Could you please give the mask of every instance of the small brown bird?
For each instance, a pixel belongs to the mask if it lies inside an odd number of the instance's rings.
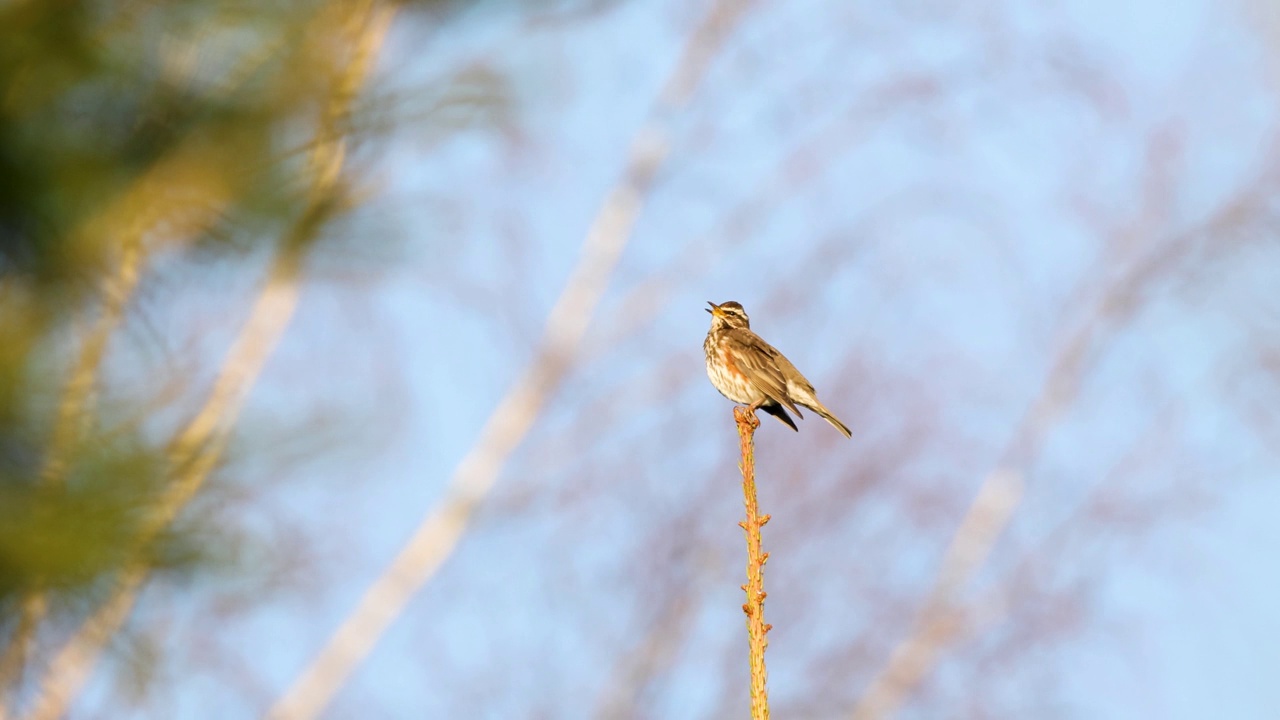
[[[847,437],[851,437],[851,431],[818,400],[813,387],[785,356],[750,330],[748,317],[741,304],[731,301],[718,305],[709,301],[708,312],[712,314],[711,326],[704,343],[708,376],[717,390],[728,399],[748,406],[748,410],[761,409],[798,432],[797,426],[785,410],[790,410],[802,418],[797,405],[812,409]]]

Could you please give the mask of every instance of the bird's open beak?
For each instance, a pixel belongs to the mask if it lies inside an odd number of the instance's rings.
[[[715,316],[720,316],[719,306],[709,300],[708,303],[711,307],[705,310]]]

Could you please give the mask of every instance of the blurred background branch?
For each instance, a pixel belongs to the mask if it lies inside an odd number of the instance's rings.
[[[281,240],[278,255],[244,330],[228,354],[207,402],[168,446],[166,472],[150,507],[143,506],[135,536],[122,535],[119,569],[104,568],[103,576],[119,575],[108,583],[108,594],[52,659],[47,675],[31,678],[38,695],[27,717],[54,718],[66,715],[104,645],[120,631],[168,538],[169,528],[199,491],[211,472],[219,465],[241,407],[297,307],[304,253],[315,244],[324,225],[345,206],[345,191],[339,182],[348,143],[350,109],[370,68],[390,20],[389,8],[369,3],[334,3],[308,30],[306,42],[325,48],[313,57],[328,64],[311,64],[307,71],[331,79],[317,87],[323,102],[311,153],[310,179],[300,216]],[[227,212],[227,189],[245,181],[243,166],[232,176],[218,177],[218,161],[202,145],[208,140],[200,132],[188,131],[194,153],[181,148],[163,156],[106,211],[95,216],[69,243],[74,250],[104,257],[111,270],[103,282],[102,311],[84,340],[59,404],[51,442],[40,473],[42,485],[60,488],[86,431],[97,430],[88,401],[105,358],[108,342],[119,327],[149,255],[159,243],[196,238]],[[47,605],[43,588],[51,579],[37,575],[20,602],[20,619],[11,634],[4,660],[6,686],[17,680]],[[20,249],[58,242],[56,234],[43,241],[18,223],[7,258],[16,263],[34,254]],[[247,67],[243,65],[227,77],[231,83],[210,93],[209,102],[238,102]],[[20,25],[39,26],[41,9],[12,8],[7,10]],[[250,67],[259,65],[271,52],[250,54]],[[18,63],[11,67],[20,78],[34,66]],[[73,17],[57,28],[72,27],[83,18]],[[16,275],[8,275],[9,284],[21,281]]]
[[[636,133],[620,182],[607,196],[588,231],[578,263],[548,317],[537,357],[494,411],[475,444],[456,470],[441,505],[431,510],[388,568],[377,578],[332,637],[268,714],[273,718],[313,718],[325,708],[350,675],[404,609],[410,598],[433,576],[455,548],[472,515],[490,491],[510,456],[523,440],[547,400],[573,366],[581,342],[599,300],[604,293],[668,151],[669,115],[688,102],[709,62],[747,3],[737,0],[717,2],[690,39],[662,91],[646,124]]]

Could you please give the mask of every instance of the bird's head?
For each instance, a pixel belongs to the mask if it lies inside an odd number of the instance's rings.
[[[735,301],[728,301],[718,305],[708,301],[710,306],[707,310],[712,316],[712,328],[749,328],[749,319],[741,304]]]

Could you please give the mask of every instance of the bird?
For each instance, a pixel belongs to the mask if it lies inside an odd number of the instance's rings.
[[[803,418],[797,406],[809,408],[822,417],[846,437],[851,438],[852,432],[819,401],[812,385],[783,354],[750,330],[749,317],[740,303],[731,300],[720,304],[708,301],[711,325],[704,343],[707,372],[713,386],[728,399],[747,406],[748,411],[762,410],[797,432],[798,428],[788,413],[788,409]]]

